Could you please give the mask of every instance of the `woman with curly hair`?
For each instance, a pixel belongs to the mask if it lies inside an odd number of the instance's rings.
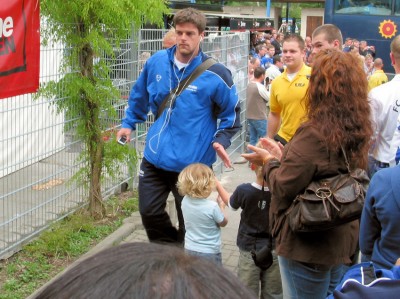
[[[261,139],[264,149],[248,146],[255,153],[242,155],[249,161],[264,165],[265,178],[270,188],[272,196],[271,206],[272,232],[276,239],[276,246],[281,274],[284,298],[324,298],[331,293],[340,280],[343,270],[343,265],[351,263],[351,257],[355,252],[358,240],[359,222],[355,221],[321,232],[295,233],[289,226],[285,213],[297,195],[303,193],[304,189],[313,181],[334,176],[347,171],[343,149],[349,161],[351,169],[358,168],[367,169],[369,143],[372,131],[367,93],[367,81],[363,70],[356,56],[333,49],[326,49],[318,52],[313,66],[305,105],[307,113],[306,118],[295,134],[292,140],[283,148],[270,139]]]

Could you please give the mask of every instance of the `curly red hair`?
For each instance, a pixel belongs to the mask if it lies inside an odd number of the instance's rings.
[[[366,76],[356,56],[334,49],[326,49],[320,51],[316,57],[313,66],[307,96],[308,101],[306,106],[308,121],[319,129],[324,137],[328,147],[335,150],[340,151],[341,146],[344,147],[349,157],[352,167],[356,167],[367,168],[367,163],[370,138],[372,134],[372,126],[370,118],[370,107],[368,101],[368,84]]]

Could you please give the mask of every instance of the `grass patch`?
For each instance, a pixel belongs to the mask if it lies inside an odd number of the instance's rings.
[[[106,202],[107,217],[99,221],[92,218],[83,210],[81,210],[59,222],[54,224],[37,239],[27,245],[19,252],[6,260],[0,261],[0,299],[19,299],[25,298],[31,294],[42,285],[82,255],[89,251],[90,249],[122,225],[122,220],[129,216],[134,212],[138,210],[138,203],[136,195],[132,192],[126,192],[117,197],[113,197]]]

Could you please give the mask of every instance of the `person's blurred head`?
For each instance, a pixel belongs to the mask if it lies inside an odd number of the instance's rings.
[[[270,44],[270,45],[267,46],[267,54],[270,56],[268,57],[273,57],[275,54],[275,48],[274,46]]]
[[[396,73],[396,74],[400,73],[400,35],[397,35],[392,41],[390,47],[391,52],[390,55],[391,61]]]
[[[287,68],[288,73],[294,73],[299,71],[302,67],[304,63],[305,51],[305,43],[301,36],[297,34],[291,34],[286,36],[283,40],[282,49],[282,53],[283,61]]]
[[[163,48],[169,48],[175,45],[176,43],[176,35],[175,28],[172,27],[164,36],[163,41]]]
[[[37,299],[61,299],[74,298],[97,299],[120,299],[124,298],[145,299],[186,299],[190,298],[203,299],[238,299],[255,297],[239,280],[233,273],[205,259],[185,254],[182,248],[152,243],[140,243],[136,242],[113,247],[100,252],[86,259],[64,273],[35,297]]]
[[[254,77],[255,81],[259,82],[261,82],[259,83],[264,82],[265,78],[265,69],[263,67],[259,66],[260,67],[256,67],[254,71]]]
[[[273,64],[277,66],[280,70],[283,66],[282,57],[279,55],[274,55],[273,60]]]
[[[367,54],[365,57],[365,64],[368,66],[372,64],[373,62],[373,58],[371,54]]]
[[[323,49],[316,55],[311,74],[307,95],[307,117],[310,123],[318,127],[329,148],[336,149],[339,153],[341,144],[351,156],[350,159],[359,167],[366,167],[370,138],[372,134],[372,128],[370,118],[370,108],[368,100],[368,83],[362,66],[356,56],[337,49]]]
[[[204,164],[200,163],[194,163],[189,165],[182,170],[179,175],[177,184],[178,190],[181,195],[187,195],[193,198],[205,198],[209,197],[214,188],[216,184],[216,178],[211,168]]]
[[[345,45],[349,47],[353,44],[353,42],[352,38],[348,37],[347,37],[345,41]]]
[[[265,55],[267,51],[266,47],[263,43],[258,45],[257,45],[255,49],[255,52],[261,57],[265,56]]]
[[[363,40],[364,41],[360,41],[359,47],[363,50],[366,46],[367,48],[367,41]]]
[[[261,64],[260,59],[255,57],[252,57],[249,61],[249,68],[248,72],[250,75],[254,74],[254,72],[255,68],[260,66]]]
[[[316,28],[312,34],[312,44],[313,50],[312,52],[314,57],[320,50],[329,48],[333,48],[342,49],[343,40],[341,31],[338,27],[332,24],[325,24]]]
[[[373,64],[375,69],[378,70],[382,70],[383,68],[383,60],[381,58],[377,58],[374,60],[374,64]]]
[[[305,41],[306,46],[308,47],[312,46],[312,40],[310,36],[306,36]]]

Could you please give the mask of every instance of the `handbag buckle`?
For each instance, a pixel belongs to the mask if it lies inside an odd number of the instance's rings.
[[[327,199],[331,197],[332,195],[332,191],[327,187],[320,187],[322,188],[318,188],[315,192],[316,196],[322,199]]]

